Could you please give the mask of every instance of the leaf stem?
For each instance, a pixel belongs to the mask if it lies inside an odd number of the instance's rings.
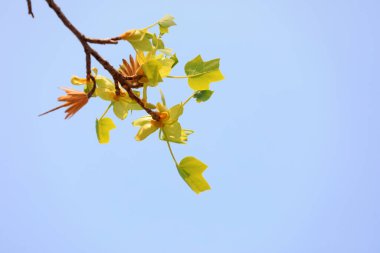
[[[168,75],[167,78],[183,79],[185,79],[189,77],[187,76],[174,76]]]
[[[109,106],[108,106],[106,110],[100,118],[100,119],[104,118],[104,117],[112,106],[113,106],[113,102],[111,102]]]
[[[196,77],[204,75],[206,73],[201,73],[197,74],[184,76],[172,76],[170,75],[166,77],[169,78],[183,79]]]
[[[169,141],[168,140],[167,136],[164,130],[162,128],[162,131],[165,137],[167,145],[173,160],[176,166],[177,167],[178,167],[178,163],[175,157]]]
[[[184,106],[194,97],[195,93],[195,92],[188,98],[186,98],[188,99],[184,101],[186,102],[183,102],[183,106]]]
[[[159,22],[156,22],[142,29],[143,30],[147,30],[159,24],[157,23]]]

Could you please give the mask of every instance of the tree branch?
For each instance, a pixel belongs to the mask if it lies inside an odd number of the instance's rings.
[[[118,44],[118,41],[122,39],[120,37],[116,37],[107,39],[101,39],[91,38],[85,37],[85,40],[90,43],[99,44]]]
[[[34,14],[32,8],[32,4],[31,0],[27,0],[28,12],[28,14],[32,16],[32,18],[34,18]]]
[[[94,84],[93,89],[89,92],[89,97],[91,97],[95,91],[96,87],[95,79],[91,74],[91,65],[90,56],[92,56],[102,65],[104,69],[108,71],[115,81],[118,81],[126,90],[131,99],[137,102],[147,113],[151,115],[154,120],[159,120],[159,114],[156,112],[146,107],[145,103],[138,97],[134,94],[131,86],[125,77],[120,73],[106,60],[95,50],[87,43],[108,44],[116,44],[120,37],[116,37],[109,39],[92,39],[87,37],[80,32],[68,19],[63,13],[58,5],[52,0],[45,0],[51,9],[55,12],[58,17],[67,28],[75,35],[82,45],[86,54],[86,71],[87,76],[93,80]]]

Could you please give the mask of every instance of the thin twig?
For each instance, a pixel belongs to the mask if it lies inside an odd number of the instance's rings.
[[[118,97],[120,94],[120,89],[118,81],[115,79],[114,78],[115,92]]]
[[[116,37],[107,39],[101,39],[91,38],[85,37],[85,39],[88,43],[99,44],[118,44],[118,41],[122,39],[120,37]]]
[[[27,0],[28,12],[28,14],[32,16],[32,18],[34,18],[34,14],[32,8],[32,4],[31,0]]]
[[[87,51],[85,51],[86,61],[86,77],[87,81],[90,81],[91,77],[91,54]]]
[[[86,79],[88,82],[89,84],[92,80],[93,86],[90,92],[87,94],[88,98],[91,98],[94,93],[96,89],[97,83],[96,85],[96,80],[91,74],[91,54],[87,51],[85,49],[86,61]]]

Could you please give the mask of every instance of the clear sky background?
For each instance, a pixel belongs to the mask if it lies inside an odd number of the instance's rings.
[[[380,2],[376,0],[326,0],[312,1],[290,0],[180,1],[158,0],[134,1],[109,0],[57,1],[72,22],[89,37],[105,37],[118,35],[131,28],[143,28],[167,14],[175,15],[177,24],[166,38],[167,46],[173,48],[181,61],[172,74],[182,75],[184,63],[201,53],[205,60],[220,57],[225,81],[212,84],[215,94],[209,102],[202,104],[190,103],[182,118],[182,125],[196,131],[186,146],[173,145],[178,158],[194,155],[209,165],[205,175],[212,187],[211,191],[196,196],[178,175],[164,143],[152,137],[141,143],[133,141],[137,130],[129,122],[143,114],[135,113],[123,122],[115,119],[118,128],[112,132],[110,145],[98,145],[95,131],[95,118],[101,115],[107,104],[95,99],[70,120],[64,120],[63,110],[39,119],[38,114],[57,105],[56,98],[63,93],[57,87],[70,86],[71,75],[85,76],[84,55],[80,44],[66,29],[43,1],[33,1],[36,19],[27,16],[26,1],[1,1],[0,18],[1,38],[0,43],[1,98],[0,103],[0,252],[70,253],[97,252],[211,253],[243,253],[380,252],[380,155],[379,85],[380,49]],[[170,80],[162,86],[169,104],[177,103],[192,93],[185,80]],[[99,51],[115,66],[132,52],[127,42],[116,46],[96,46]]]

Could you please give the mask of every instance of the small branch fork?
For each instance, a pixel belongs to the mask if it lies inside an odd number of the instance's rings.
[[[145,103],[138,97],[134,93],[132,89],[133,87],[128,80],[120,73],[106,60],[95,50],[88,43],[99,44],[117,44],[121,37],[116,37],[105,39],[96,39],[87,37],[78,30],[68,19],[61,10],[54,0],[46,0],[49,7],[55,12],[58,17],[67,28],[75,35],[82,45],[85,53],[86,59],[86,76],[87,80],[91,79],[94,84],[92,89],[88,94],[89,99],[93,95],[96,89],[96,83],[95,79],[91,74],[91,57],[95,58],[109,73],[113,78],[117,87],[116,90],[117,94],[119,91],[117,84],[118,83],[126,90],[130,98],[137,102],[147,113],[151,115],[154,120],[159,120],[159,116],[158,112],[152,110],[146,107]],[[33,13],[32,8],[31,0],[27,0],[28,6],[28,13],[34,17]]]

